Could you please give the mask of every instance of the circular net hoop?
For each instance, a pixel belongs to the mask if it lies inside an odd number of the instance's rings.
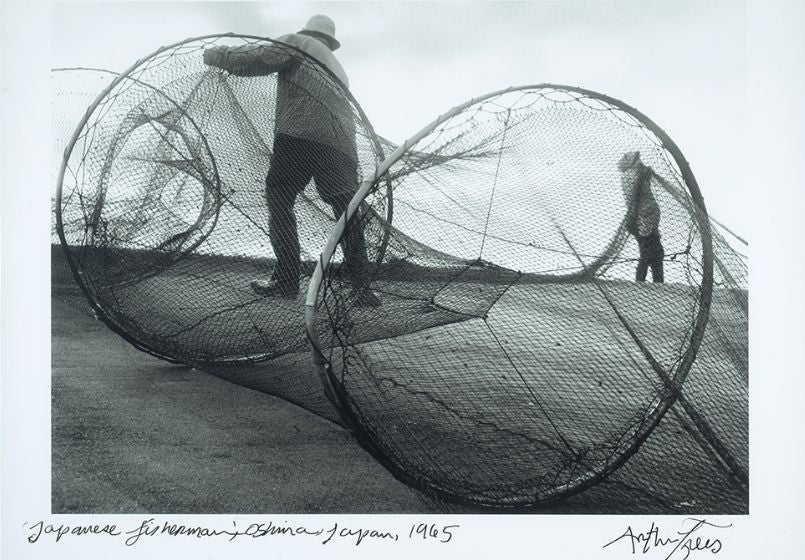
[[[439,499],[490,508],[526,508],[569,496],[602,480],[634,453],[679,394],[701,342],[713,293],[713,259],[710,226],[697,184],[679,149],[655,123],[624,103],[593,92],[563,86],[545,85],[509,89],[475,99],[448,112],[397,149],[378,169],[375,176],[392,182],[396,219],[383,258],[371,269],[371,288],[384,299],[379,309],[356,306],[353,291],[332,266],[332,249],[352,227],[379,232],[373,212],[350,211],[333,232],[308,292],[308,329],[330,393],[361,443],[400,479]],[[639,258],[637,238],[628,232],[627,204],[619,160],[634,150],[651,170],[650,188],[660,212],[659,230],[664,253],[664,284],[634,282]],[[363,185],[350,208],[371,207],[376,184],[370,180]]]
[[[67,144],[60,170],[56,200],[56,230],[75,278],[98,315],[113,329],[137,347],[162,358],[193,364],[259,361],[289,353],[307,351],[303,302],[260,297],[249,288],[251,279],[269,279],[276,259],[269,238],[266,179],[274,149],[280,82],[277,73],[229,72],[204,64],[204,49],[223,45],[238,48],[240,52],[260,51],[287,58],[294,77],[285,82],[286,93],[321,108],[307,119],[321,121],[322,143],[344,150],[356,173],[354,184],[343,184],[344,205],[382,159],[382,149],[364,114],[342,83],[318,62],[291,46],[263,38],[226,34],[189,39],[156,51],[116,77],[92,103]],[[334,205],[323,202],[312,179],[296,197],[294,209],[304,276],[309,275],[337,217]],[[391,218],[391,205],[386,192],[372,206],[386,224]],[[383,245],[368,247],[369,259],[379,260]]]

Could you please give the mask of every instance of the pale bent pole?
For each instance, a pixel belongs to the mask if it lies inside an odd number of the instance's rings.
[[[713,287],[713,250],[709,218],[701,191],[689,165],[675,142],[654,122],[638,110],[617,99],[578,87],[544,83],[535,85],[505,88],[473,99],[456,106],[437,118],[399,146],[378,166],[372,177],[364,181],[333,229],[320,257],[310,282],[306,299],[306,326],[314,361],[323,383],[325,392],[338,410],[347,427],[353,428],[339,391],[334,390],[333,372],[329,371],[316,328],[318,313],[316,304],[324,274],[346,229],[346,224],[355,214],[377,180],[385,175],[407,150],[428,135],[442,123],[455,116],[468,107],[491,98],[512,92],[531,89],[551,89],[571,92],[610,104],[634,118],[657,136],[677,164],[694,204],[694,219],[701,233],[702,245],[702,278],[699,300],[699,307],[688,346],[672,380],[663,371],[660,376],[665,390],[654,400],[652,411],[630,439],[626,441],[611,455],[616,458],[605,464],[595,466],[575,479],[554,489],[544,496],[545,500],[578,492],[596,483],[626,462],[645,440],[679,395],[683,383],[696,357],[708,321]],[[647,354],[655,370],[660,366]],[[638,340],[638,344],[645,355],[646,350]]]

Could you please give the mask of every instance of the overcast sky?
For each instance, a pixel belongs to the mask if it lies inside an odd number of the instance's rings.
[[[742,0],[675,0],[619,1],[597,0],[593,1],[512,2],[206,2],[56,3],[53,12],[53,67],[84,66],[120,71],[161,46],[199,35],[229,31],[271,37],[299,30],[311,14],[324,13],[334,18],[342,47],[337,53],[349,76],[352,90],[379,134],[399,143],[456,104],[504,87],[547,82],[579,86],[607,94],[638,108],[671,135],[689,161],[712,215],[747,237],[749,202],[745,177],[746,10]]]

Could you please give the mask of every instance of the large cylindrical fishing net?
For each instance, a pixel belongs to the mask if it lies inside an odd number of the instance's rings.
[[[354,213],[334,231],[309,295],[311,337],[318,347],[322,370],[344,419],[367,449],[400,478],[433,496],[457,502],[494,507],[527,507],[566,497],[597,483],[624,463],[637,449],[676,400],[711,454],[734,479],[745,477],[746,326],[745,271],[716,233],[718,257],[713,257],[713,234],[696,181],[675,143],[649,119],[623,103],[589,91],[559,86],[534,86],[499,91],[456,108],[421,131],[387,159],[378,171],[379,185],[392,178],[395,225],[382,260],[371,269],[371,286],[384,302],[378,309],[355,306],[353,292],[330,261],[330,250],[351,227],[379,233],[374,212]],[[646,233],[630,228],[630,199],[619,163],[625,158],[640,159],[658,209],[664,283],[634,281]],[[720,399],[725,370],[729,376],[728,399]],[[359,193],[371,196],[378,188],[369,180]],[[691,456],[692,473],[702,460]]]
[[[368,279],[383,301],[381,308],[352,308],[356,285],[342,271],[343,250],[328,251],[322,284],[313,283],[319,306],[314,336],[329,365],[325,387],[341,408],[340,415],[329,402],[315,372],[304,335],[303,302],[256,296],[249,288],[250,279],[269,276],[275,263],[268,236],[264,184],[273,146],[277,76],[238,76],[202,65],[202,49],[217,45],[278,45],[254,38],[219,36],[186,41],[159,51],[121,74],[83,69],[55,71],[54,140],[59,161],[67,146],[57,199],[53,262],[54,294],[76,301],[69,270],[97,315],[132,344],[161,357],[194,365],[230,380],[283,397],[353,429],[360,442],[400,478],[439,500],[496,507],[529,506],[590,489],[551,511],[741,512],[746,510],[747,431],[747,266],[706,218],[689,189],[686,166],[663,133],[637,113],[603,96],[560,88],[526,88],[466,104],[387,159],[390,168],[352,209],[349,227],[364,231],[371,263]],[[661,209],[660,233],[665,250],[665,285],[635,285],[638,240],[623,229],[625,203],[617,163],[624,152],[637,151],[654,173],[650,185]],[[335,224],[334,213],[310,183],[295,203],[306,278]],[[375,137],[356,103],[345,93],[355,124],[360,179],[371,177],[380,159],[396,147]],[[706,312],[704,236],[712,238],[713,293],[696,360],[690,364]],[[331,75],[298,53],[293,54],[310,67],[331,92]],[[657,464],[667,464],[676,476],[656,477]],[[649,434],[640,452],[614,472]]]

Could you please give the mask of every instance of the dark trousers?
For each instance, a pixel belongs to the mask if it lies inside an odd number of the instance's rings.
[[[664,278],[663,267],[664,251],[659,232],[656,228],[652,233],[645,237],[637,236],[640,255],[636,271],[636,280],[641,282],[646,280],[648,268],[650,267],[652,272],[652,281],[656,283],[664,283]]]
[[[359,186],[357,162],[334,148],[311,140],[302,139],[282,134],[276,134],[266,184],[265,196],[269,212],[269,236],[277,261],[272,278],[283,284],[293,287],[298,286],[300,274],[300,250],[294,206],[296,198],[312,178],[322,200],[331,206],[337,220],[342,215]],[[353,280],[360,281],[364,278],[367,264],[366,244],[362,227],[351,227],[342,239],[346,269]]]

